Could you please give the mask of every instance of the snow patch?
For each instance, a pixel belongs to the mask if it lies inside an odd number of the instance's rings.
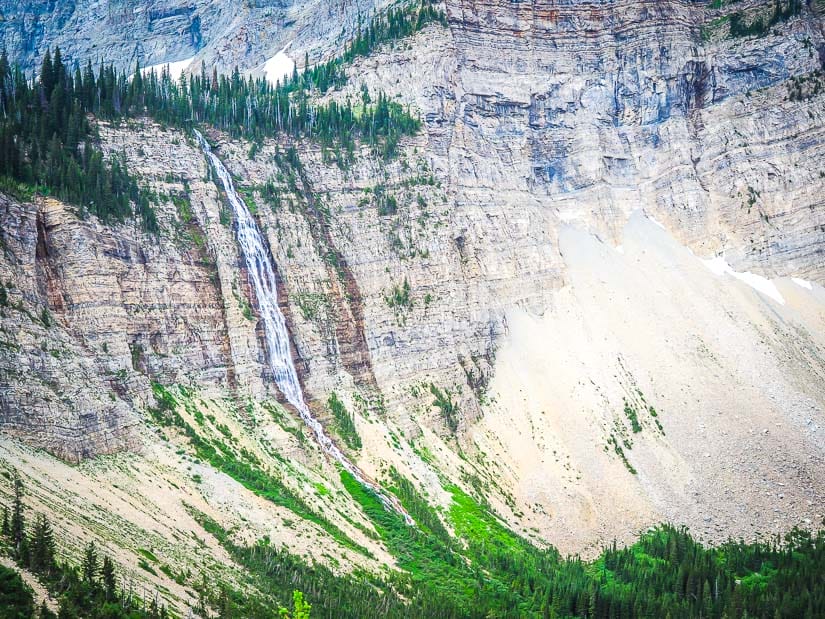
[[[729,275],[745,283],[764,295],[769,297],[783,306],[785,301],[773,282],[764,277],[748,272],[737,272],[733,270],[723,257],[718,256],[712,259],[701,261],[707,268],[717,276],[721,276],[725,274]]]
[[[716,275],[720,276],[727,272],[733,273],[732,269],[727,263],[723,257],[719,256],[709,260],[702,260],[706,267]]]
[[[178,81],[184,72],[192,63],[194,59],[194,56],[185,59],[169,63],[164,63],[148,66],[142,69],[142,74],[145,75],[153,71],[160,75],[165,67],[167,67],[171,78],[174,81]]]
[[[625,253],[623,245],[619,245],[615,247],[615,249],[618,253],[623,254]]]
[[[665,226],[657,220],[651,215],[645,212],[645,216],[653,223],[663,230],[667,230]]]
[[[813,289],[812,285],[809,281],[799,278],[791,278],[792,281],[799,286],[808,290],[812,290]]]
[[[263,65],[264,76],[273,85],[279,82],[283,83],[285,77],[292,75],[295,67],[295,62],[285,53],[291,44],[291,41],[274,56],[266,61]]]

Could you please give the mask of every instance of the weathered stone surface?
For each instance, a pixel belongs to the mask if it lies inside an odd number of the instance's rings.
[[[222,0],[115,0],[74,0],[67,2],[40,0],[24,3],[2,0],[0,4],[0,45],[28,71],[36,70],[47,48],[59,46],[69,61],[111,62],[120,68],[131,70],[138,61],[145,67],[195,58],[193,69],[198,70],[201,62],[227,72],[238,66],[244,69],[255,69],[290,42],[300,41],[292,50],[302,63],[305,51],[315,58],[335,52],[357,31],[359,16],[363,19],[376,9],[390,4],[385,0],[260,0],[241,2]]]
[[[159,136],[154,142],[147,133],[141,140],[142,146],[156,156],[157,190],[166,193],[158,211],[167,228],[159,238],[148,237],[129,225],[107,226],[79,220],[71,208],[55,200],[38,198],[33,204],[22,204],[3,198],[2,252],[0,278],[8,288],[8,306],[2,308],[5,345],[2,349],[2,419],[4,427],[40,447],[71,460],[137,446],[132,431],[144,406],[152,402],[149,381],[224,384],[238,377],[230,352],[231,338],[215,262],[196,246],[168,196],[183,192],[183,184],[160,180],[174,173],[173,154],[168,141]],[[205,172],[204,164],[195,160],[194,175]],[[207,184],[209,199],[218,198],[213,186]],[[151,178],[152,168],[143,168],[144,178]],[[194,233],[202,236],[193,222]]]
[[[448,0],[449,29],[435,26],[353,64],[348,86],[327,96],[341,99],[382,90],[421,113],[423,131],[403,144],[400,159],[387,163],[363,148],[351,169],[342,170],[309,141],[297,144],[304,171],[296,176],[276,155],[287,145],[266,140],[252,159],[248,145],[213,133],[216,150],[253,201],[278,267],[297,366],[313,409],[326,420],[325,400],[335,389],[354,413],[365,443],[358,464],[377,479],[390,463],[445,501],[435,469],[462,484],[474,479],[508,521],[572,552],[666,519],[684,522],[710,538],[784,529],[812,513],[823,500],[823,304],[825,217],[822,193],[825,164],[825,93],[815,87],[825,42],[817,3],[758,38],[733,39],[706,27],[722,14],[697,1],[521,2]],[[267,373],[245,277],[228,221],[201,154],[182,132],[161,130],[149,122],[101,130],[104,147],[120,152],[156,191],[189,196],[193,218],[188,223],[165,197],[159,205],[165,232],[157,241],[122,226],[111,229],[78,220],[57,203],[6,204],[2,279],[16,284],[32,317],[4,308],[5,427],[32,443],[73,458],[132,446],[130,429],[147,401],[149,381],[222,386],[242,403],[277,394]],[[257,3],[199,52],[201,59],[253,68],[289,39],[283,32],[268,40],[261,15],[294,22],[295,52],[334,48],[327,35],[349,27],[356,4],[286,7]],[[651,417],[626,456],[638,472],[632,476],[609,440],[624,426],[625,398],[641,407],[640,391],[658,411],[662,434]],[[723,254],[733,269],[770,277],[787,304],[778,306],[730,275],[715,276],[699,261]],[[46,332],[36,316],[47,304],[58,325],[47,332],[75,355],[69,364],[37,351]],[[454,434],[434,401],[433,385],[455,401],[458,428]],[[319,455],[306,445],[290,447],[289,458],[310,462]],[[279,188],[278,202],[264,200],[257,188],[269,179]],[[763,484],[784,484],[782,512]],[[49,405],[43,380],[70,398]],[[121,391],[100,389],[124,369]],[[408,302],[393,301],[408,283]],[[809,291],[786,278],[813,281]],[[126,58],[112,38],[112,58]],[[751,1],[737,4],[736,10],[758,10]],[[35,368],[25,376],[10,373],[21,367]]]

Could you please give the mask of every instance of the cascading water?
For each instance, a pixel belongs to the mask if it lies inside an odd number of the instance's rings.
[[[245,260],[252,286],[254,290],[267,341],[268,361],[277,385],[285,398],[298,412],[303,421],[313,432],[318,443],[324,452],[334,459],[360,483],[375,492],[384,505],[399,512],[409,524],[414,524],[412,519],[403,508],[397,498],[387,494],[346,457],[325,432],[319,421],[313,417],[306,404],[292,359],[289,343],[289,335],[284,317],[278,305],[275,270],[261,232],[243,200],[238,196],[229,173],[199,131],[194,130],[196,137],[211,165],[220,178],[237,222],[236,232],[238,244]]]

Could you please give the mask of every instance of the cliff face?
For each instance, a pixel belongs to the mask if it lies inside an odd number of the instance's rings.
[[[325,403],[334,390],[353,413],[365,447],[351,456],[375,479],[392,465],[426,491],[434,503],[447,503],[439,474],[484,495],[512,526],[575,552],[663,520],[681,522],[710,539],[780,530],[821,518],[825,478],[825,263],[823,33],[819,2],[804,5],[800,15],[775,20],[761,37],[732,36],[731,11],[770,22],[772,7],[748,0],[717,10],[702,2],[513,2],[448,0],[449,27],[434,26],[351,65],[347,87],[327,96],[340,99],[382,90],[421,113],[424,129],[389,163],[363,149],[346,171],[329,162],[314,143],[298,143],[300,168],[284,162],[284,143],[268,140],[250,157],[250,145],[213,132],[210,139],[252,204],[278,267],[295,360],[313,410],[333,429]],[[208,411],[226,405],[239,437],[271,466],[286,471],[282,453],[305,474],[337,488],[336,474],[311,443],[274,424],[260,403],[278,395],[264,364],[263,341],[227,212],[198,148],[185,133],[161,129],[149,122],[100,129],[104,147],[121,153],[155,192],[164,232],[151,239],[125,225],[105,226],[78,218],[56,201],[2,201],[0,280],[13,283],[2,318],[0,420],[11,435],[70,460],[122,450],[171,455],[161,439],[146,430],[151,381],[202,390]],[[295,34],[295,52],[334,48],[334,34],[350,28],[362,4],[260,4],[202,6],[166,18],[178,35],[135,33],[168,61],[173,48],[226,67],[239,60],[250,70]],[[202,494],[216,518],[270,534],[272,512],[229,479],[217,478]],[[183,31],[200,15],[204,48],[185,48]],[[357,519],[347,502],[315,497],[320,504]],[[66,7],[53,9],[47,23],[68,40],[72,30],[55,19]],[[133,59],[115,36],[106,54]],[[192,485],[167,500],[191,501]],[[274,198],[260,193],[267,180],[277,188]],[[295,491],[311,494],[299,475]]]
[[[459,469],[497,491],[502,512],[567,548],[580,549],[599,535],[613,536],[659,519],[683,519],[710,536],[769,528],[797,519],[815,519],[822,478],[822,349],[819,287],[810,296],[788,277],[822,281],[822,97],[816,88],[822,25],[813,12],[778,24],[763,38],[736,38],[706,28],[720,16],[699,3],[605,3],[597,7],[512,5],[448,3],[450,30],[431,28],[408,44],[358,62],[344,94],[356,97],[362,85],[386,91],[420,109],[427,129],[398,162],[377,173],[372,163],[344,173],[323,164],[311,149],[301,156],[315,192],[325,197],[333,240],[360,284],[373,369],[394,420],[409,437],[426,442],[432,430],[455,448],[443,410],[433,404],[430,385],[450,391],[460,413],[457,443],[473,464]],[[318,265],[299,252],[295,221],[270,241],[288,282],[311,282]],[[324,393],[331,371],[319,353],[318,335],[299,325],[295,336],[310,365],[310,393]],[[753,271],[774,281],[781,302],[755,292],[732,275],[714,275],[714,256],[723,256],[734,273]],[[222,151],[240,179],[273,177],[267,149],[253,163],[229,145]],[[649,428],[634,432],[627,416],[652,409],[669,411],[665,420],[646,412]],[[401,308],[386,300],[406,280],[412,302]],[[398,212],[387,215],[374,187],[397,197]],[[769,453],[782,453],[786,461],[771,464]],[[806,95],[792,94],[804,77]],[[437,185],[420,182],[432,173]],[[327,292],[321,280],[311,290]]]
[[[73,210],[49,198],[27,206],[3,199],[3,259],[0,265],[0,279],[6,283],[8,304],[2,309],[4,334],[2,410],[3,424],[14,434],[71,461],[137,446],[133,430],[139,419],[138,411],[151,401],[147,381],[134,378],[144,373],[166,383],[190,379],[208,383],[226,381],[230,370],[227,330],[213,265],[195,251],[188,251],[170,239],[148,240],[123,225],[115,229],[80,221]]]
[[[541,201],[563,221],[585,221],[610,239],[632,209],[642,207],[674,229],[688,245],[707,254],[724,248],[735,253],[741,267],[757,262],[772,274],[786,274],[789,268],[821,276],[820,243],[816,240],[821,216],[809,188],[816,183],[821,165],[821,113],[816,100],[789,101],[789,78],[807,76],[821,68],[822,24],[812,16],[780,24],[763,38],[719,38],[708,27],[719,17],[699,2],[610,3],[597,5],[528,3],[513,11],[493,3],[450,3],[464,101],[456,123],[462,147],[471,159],[488,160],[491,146],[507,144],[507,160],[494,162],[498,177],[463,169],[461,183],[474,188],[487,183],[498,188],[504,183]],[[799,246],[786,232],[792,227],[799,236]],[[501,54],[509,54],[513,62],[501,63]],[[800,160],[786,155],[798,149]],[[737,3],[737,9],[744,11],[749,3]],[[751,188],[759,199],[750,203]]]
[[[60,46],[65,58],[85,64],[86,61],[111,63],[130,72],[138,61],[143,68],[194,59],[194,68],[199,71],[201,62],[227,73],[237,66],[243,69],[254,69],[286,45],[298,40],[300,44],[299,57],[307,50],[314,58],[322,54],[337,53],[345,42],[355,34],[359,18],[366,19],[374,10],[383,8],[389,3],[375,0],[343,0],[332,2],[317,0],[248,0],[241,2],[222,0],[152,0],[148,2],[136,0],[86,0],[66,2],[39,1],[20,3],[4,0],[0,4],[0,45],[29,72],[36,71],[47,48]]]

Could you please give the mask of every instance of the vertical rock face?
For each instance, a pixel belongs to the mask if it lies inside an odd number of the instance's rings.
[[[19,61],[24,68],[33,70],[47,47],[60,46],[71,60],[84,63],[88,60],[114,62],[123,67],[132,66],[139,59],[144,65],[177,60],[194,56],[211,34],[213,26],[219,28],[233,18],[234,11],[229,4],[214,1],[188,2],[177,0],[158,0],[150,2],[137,2],[133,0],[87,0],[79,2],[57,2],[51,1],[20,3],[0,2],[0,39],[11,57]],[[209,15],[209,20],[204,24],[203,15]]]
[[[2,314],[0,422],[8,431],[73,462],[97,454],[137,447],[140,412],[153,403],[149,382],[250,387],[246,367],[257,362],[258,349],[253,323],[241,316],[238,274],[228,275],[228,268],[237,269],[237,258],[229,239],[227,251],[207,254],[203,248],[204,234],[190,208],[218,208],[219,197],[213,185],[200,177],[207,171],[197,150],[153,130],[142,134],[139,148],[148,155],[141,172],[161,197],[158,207],[166,229],[159,237],[150,237],[129,225],[104,226],[79,219],[72,208],[48,198],[22,204],[4,197],[0,211],[3,255],[0,259],[0,278],[6,291]],[[239,346],[244,350],[237,365],[232,359]],[[246,351],[244,341],[252,342],[254,351]],[[110,146],[122,149],[122,142]]]
[[[717,251],[723,243],[768,267],[772,255],[817,252],[818,211],[802,214],[813,198],[805,193],[821,167],[821,109],[810,101],[789,103],[785,82],[792,76],[808,76],[822,67],[816,50],[822,45],[821,24],[812,13],[779,25],[762,38],[710,40],[707,27],[719,14],[696,2],[615,2],[595,3],[552,3],[447,2],[456,49],[462,101],[456,116],[451,155],[461,151],[460,184],[476,188],[488,184],[526,192],[564,220],[585,221],[610,237],[632,208],[643,206],[665,221],[673,222],[692,246],[705,242],[704,251]],[[800,166],[794,161],[778,162],[777,141],[806,153]],[[794,247],[779,220],[791,216],[801,247]],[[748,199],[749,187],[759,195],[759,207],[740,208]],[[788,191],[797,194],[793,216],[786,209]],[[788,272],[785,257],[773,264],[776,273]],[[506,160],[497,161],[489,155],[506,148]],[[739,11],[759,3],[741,3]],[[822,273],[816,260],[809,266]],[[766,218],[775,226],[762,226]]]
[[[64,2],[49,0],[21,3],[3,0],[0,4],[0,45],[30,73],[36,70],[47,48],[59,46],[68,60],[83,63],[87,61],[113,63],[121,69],[132,70],[138,61],[145,67],[195,58],[195,70],[203,62],[227,72],[238,66],[244,69],[254,69],[288,43],[300,38],[300,59],[306,50],[314,57],[338,51],[348,38],[353,36],[359,22],[388,2],[379,0],[261,0],[238,2],[222,0],[87,0]]]

